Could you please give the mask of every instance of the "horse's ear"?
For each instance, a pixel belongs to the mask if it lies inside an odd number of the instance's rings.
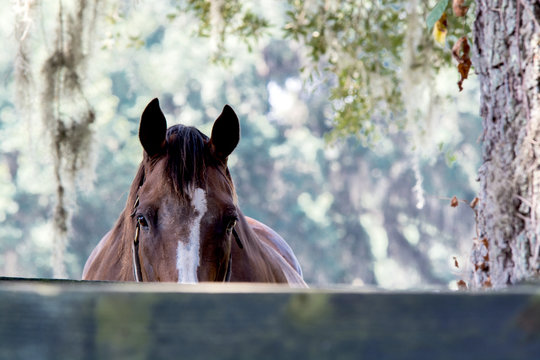
[[[139,129],[139,138],[142,145],[147,154],[152,157],[161,153],[165,147],[167,126],[165,116],[160,108],[158,99],[156,97],[148,104],[142,114]]]
[[[229,105],[225,105],[221,113],[214,123],[212,130],[210,142],[212,151],[215,156],[223,161],[231,154],[237,145],[240,139],[240,129],[239,120],[233,109]]]

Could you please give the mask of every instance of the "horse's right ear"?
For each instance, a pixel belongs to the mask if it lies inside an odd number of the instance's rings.
[[[145,151],[149,157],[152,157],[162,153],[164,147],[165,149],[167,125],[165,117],[159,105],[159,101],[156,97],[148,104],[142,114],[139,129],[139,139]]]
[[[240,127],[239,120],[233,109],[229,105],[225,105],[221,113],[214,123],[211,134],[210,142],[213,154],[219,159],[226,162],[228,157],[236,147],[240,139]]]

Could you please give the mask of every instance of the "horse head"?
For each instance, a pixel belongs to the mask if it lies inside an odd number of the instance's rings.
[[[239,142],[240,130],[238,118],[232,108],[226,105],[214,123],[210,139],[194,127],[175,125],[167,129],[167,122],[158,102],[156,98],[147,105],[141,117],[139,132],[139,138],[144,150],[143,159],[129,196],[134,208],[125,223],[124,233],[133,235],[135,247],[133,253],[136,275],[145,281],[173,281],[183,283],[193,283],[201,281],[225,281],[230,274],[233,233],[239,216],[235,190],[227,165],[227,159]]]
[[[303,280],[300,265],[289,245],[273,230],[257,220],[244,216],[238,207],[235,189],[227,165],[227,159],[239,142],[240,130],[238,118],[230,106],[226,106],[214,123],[210,138],[195,128],[181,125],[175,125],[167,129],[167,123],[158,101],[154,98],[142,113],[139,131],[139,138],[144,150],[143,158],[131,187],[125,207],[114,226],[101,240],[89,256],[83,271],[83,280],[160,281],[190,283],[205,281],[229,281],[286,283],[292,286],[307,286]]]

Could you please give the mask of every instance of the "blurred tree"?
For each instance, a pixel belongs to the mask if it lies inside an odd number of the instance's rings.
[[[354,135],[367,139],[371,139],[381,133],[386,133],[388,128],[393,126],[404,127],[407,119],[417,124],[420,119],[410,107],[415,101],[410,101],[411,93],[417,100],[422,98],[423,87],[429,90],[431,81],[438,70],[450,64],[450,54],[432,40],[429,33],[425,31],[424,19],[429,11],[431,1],[423,0],[364,1],[350,0],[345,1],[323,0],[300,1],[291,0],[285,27],[285,35],[305,44],[309,60],[304,69],[312,79],[320,77],[332,83],[330,91],[333,109],[332,137]],[[463,26],[457,26],[447,39],[450,46],[464,34],[470,33],[466,22]],[[404,109],[409,113],[403,116]]]
[[[481,185],[480,204],[478,210],[479,234],[472,253],[473,270],[472,285],[476,287],[489,286],[501,287],[538,274],[540,270],[540,242],[537,238],[538,220],[537,162],[534,148],[537,141],[540,74],[538,70],[539,15],[540,9],[537,1],[504,1],[495,7],[488,1],[478,1],[475,23],[474,64],[480,76],[482,100],[484,162],[479,173]],[[400,109],[406,110],[406,121],[414,117],[414,107],[408,106],[407,92],[417,97],[414,84],[408,77],[413,75],[416,81],[424,84],[449,58],[450,52],[429,40],[427,32],[416,33],[418,18],[424,18],[433,2],[413,0],[380,2],[338,1],[291,1],[292,10],[288,13],[290,20],[286,27],[290,36],[306,44],[313,64],[309,71],[328,73],[336,77],[331,97],[334,101],[336,127],[333,131],[339,135],[356,134],[367,137],[381,129],[379,122],[398,121]],[[459,51],[457,39],[472,34],[466,20],[457,26],[457,18],[467,13],[459,1],[440,0],[435,3],[439,12],[433,21],[443,15],[446,23],[442,29],[445,36],[449,27],[452,38],[446,40],[454,51]],[[391,237],[397,241],[401,235],[393,233]],[[438,35],[439,42],[445,43],[445,37]],[[454,10],[450,12],[451,2]]]

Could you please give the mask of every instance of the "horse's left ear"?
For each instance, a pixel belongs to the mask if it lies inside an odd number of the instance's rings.
[[[140,123],[139,132],[139,138],[142,145],[147,154],[151,157],[158,155],[163,151],[166,139],[167,125],[165,117],[159,105],[159,101],[155,97],[147,106],[143,112]]]
[[[224,162],[233,151],[237,145],[240,139],[240,129],[239,120],[233,109],[229,105],[225,105],[221,113],[214,123],[212,130],[210,141],[211,148],[214,155]]]

